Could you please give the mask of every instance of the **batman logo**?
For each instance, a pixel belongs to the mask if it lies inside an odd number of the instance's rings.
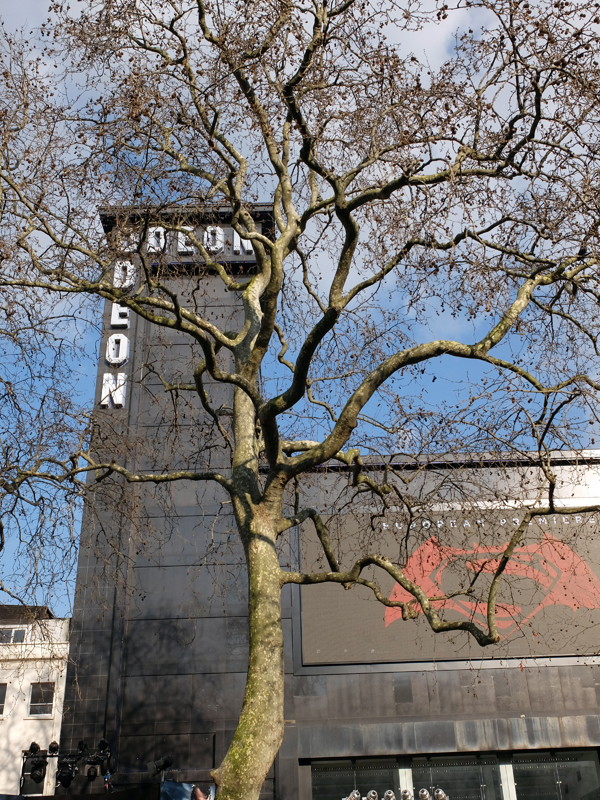
[[[506,638],[545,608],[553,606],[565,606],[574,610],[600,608],[600,581],[581,557],[566,544],[545,531],[541,541],[516,548],[506,567],[502,581],[502,592],[496,604],[496,623],[502,638]],[[404,572],[409,579],[421,587],[428,597],[452,594],[464,587],[465,571],[480,574],[474,586],[487,582],[488,586],[508,542],[500,546],[481,546],[474,542],[472,548],[463,549],[443,546],[434,535],[418,548],[408,559]],[[473,595],[460,595],[438,602],[438,607],[446,612],[465,617],[486,626],[488,609],[484,591],[478,596],[476,591]],[[408,601],[414,598],[396,582],[389,599],[393,601]],[[386,626],[403,617],[400,608],[386,608],[385,617]]]

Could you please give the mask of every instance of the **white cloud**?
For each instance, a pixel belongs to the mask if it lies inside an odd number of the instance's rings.
[[[477,36],[487,25],[494,24],[493,16],[487,11],[475,8],[463,8],[450,10],[445,20],[435,21],[434,12],[437,6],[434,0],[425,0],[421,9],[432,14],[432,18],[430,22],[425,23],[421,29],[413,32],[395,31],[393,27],[388,27],[387,32],[389,40],[400,45],[403,55],[414,54],[422,63],[426,63],[436,72],[443,64],[455,54],[456,36],[471,28]]]

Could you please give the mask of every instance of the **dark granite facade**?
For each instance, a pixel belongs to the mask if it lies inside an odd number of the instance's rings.
[[[83,527],[71,648],[73,665],[69,673],[62,745],[71,748],[82,738],[92,744],[105,735],[113,747],[117,787],[147,783],[146,762],[170,753],[175,759],[173,779],[203,782],[224,755],[234,731],[243,696],[247,658],[245,578],[225,498],[215,487],[188,483],[177,486],[170,497],[150,487],[136,490],[135,514],[109,507],[95,516],[87,510]],[[311,759],[600,747],[600,663],[578,663],[572,658],[470,663],[452,662],[309,667],[302,665],[300,591],[287,587],[283,594],[283,622],[286,644],[286,734],[279,757],[264,786],[263,797],[281,800],[311,800]],[[157,376],[148,375],[148,364],[163,362],[171,378],[190,357],[181,337],[157,336],[145,323],[131,319],[128,397],[124,408],[99,412],[114,428],[113,436],[126,438],[128,429],[149,446],[132,449],[129,463],[143,470],[164,463],[165,451],[171,464],[207,462],[225,467],[224,452],[210,449],[202,433],[202,412],[197,403],[178,407],[180,427],[174,437],[169,420],[172,414]],[[233,314],[229,298],[213,283],[207,288],[206,309],[218,319]],[[104,365],[105,333],[100,357],[97,405]],[[85,778],[75,779],[69,793],[81,792]],[[105,309],[105,332],[109,329],[110,308]]]

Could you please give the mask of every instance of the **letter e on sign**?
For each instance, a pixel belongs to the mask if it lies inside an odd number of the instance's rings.
[[[122,306],[118,303],[112,303],[111,318],[110,324],[112,328],[129,328],[130,324],[130,310],[127,306]]]

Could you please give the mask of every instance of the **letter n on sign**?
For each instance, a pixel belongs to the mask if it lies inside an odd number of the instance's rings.
[[[109,408],[111,405],[116,408],[122,408],[125,402],[126,388],[126,381],[127,377],[126,373],[119,373],[115,375],[111,373],[104,373],[103,377],[100,404],[100,408]]]

